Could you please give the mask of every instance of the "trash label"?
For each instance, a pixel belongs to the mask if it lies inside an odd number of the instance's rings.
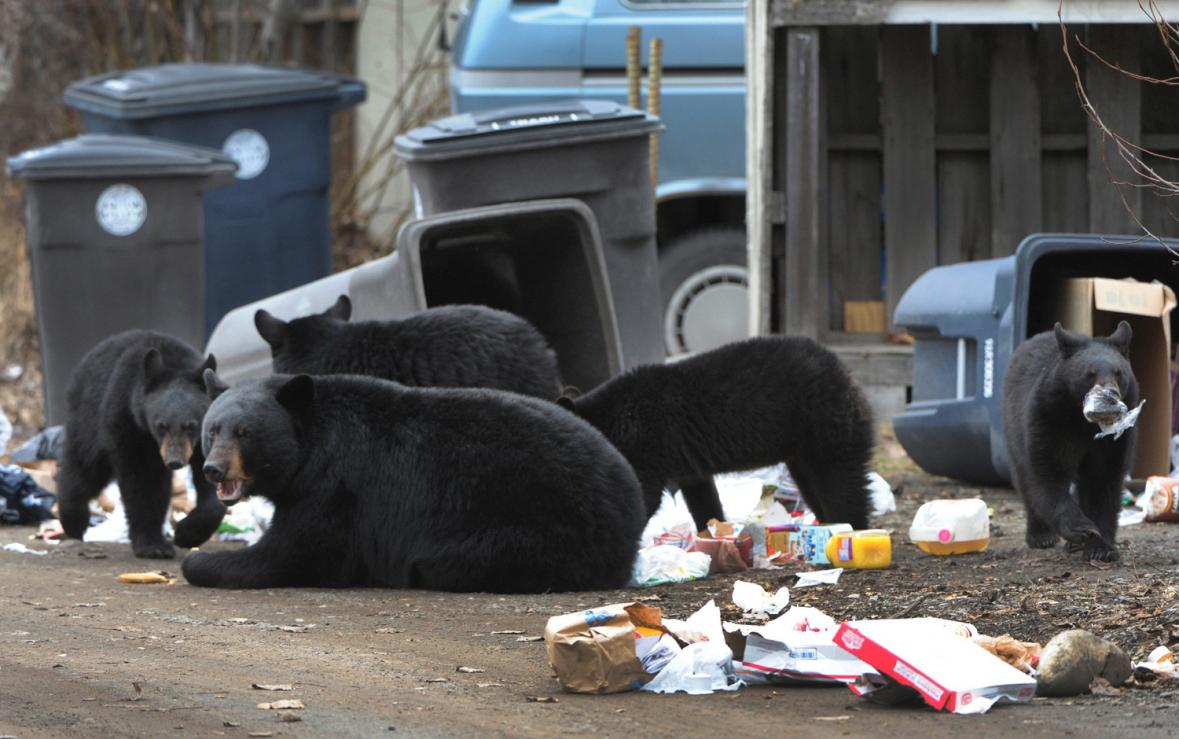
[[[136,232],[145,223],[147,208],[146,201],[142,193],[134,186],[127,184],[114,184],[105,189],[96,200],[96,218],[101,228],[109,234],[117,236],[127,236]]]
[[[269,159],[269,147],[265,138],[257,131],[250,129],[240,129],[230,134],[223,144],[222,151],[237,163],[238,169],[235,175],[237,179],[251,179],[259,175],[266,169]]]

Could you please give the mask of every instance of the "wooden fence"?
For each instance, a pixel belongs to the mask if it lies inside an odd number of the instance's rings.
[[[808,335],[833,344],[854,340],[843,331],[847,301],[883,301],[888,322],[901,295],[918,276],[935,265],[1010,255],[1025,235],[1039,230],[1141,234],[1136,218],[1160,237],[1179,234],[1170,202],[1135,187],[1115,187],[1110,180],[1128,178],[1124,164],[1082,111],[1057,24],[890,25],[862,9],[875,4],[751,0],[749,20],[749,225],[754,316],[759,331]],[[1142,83],[1091,59],[1075,45],[1072,50],[1088,95],[1108,126],[1130,140],[1162,153],[1179,154],[1179,90]],[[1129,70],[1162,77],[1178,75],[1152,24],[1069,26],[1101,56]],[[1153,160],[1158,174],[1179,181],[1179,161]],[[866,338],[882,344],[882,333]]]

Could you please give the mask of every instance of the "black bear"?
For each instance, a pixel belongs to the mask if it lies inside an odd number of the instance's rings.
[[[1124,480],[1133,462],[1137,431],[1132,426],[1116,438],[1095,438],[1096,427],[1086,420],[1085,402],[1089,394],[1112,395],[1131,407],[1139,402],[1139,388],[1127,357],[1132,334],[1129,323],[1122,321],[1110,337],[1092,339],[1063,329],[1060,324],[1023,342],[1012,355],[1003,383],[1003,413],[1009,462],[1014,485],[1024,499],[1027,515],[1026,542],[1032,548],[1052,548],[1060,535],[1087,559],[1110,561],[1118,559],[1115,539]],[[1078,498],[1069,494],[1074,483]]]
[[[370,586],[458,591],[533,592],[612,588],[628,582],[644,521],[638,483],[627,461],[595,429],[548,401],[486,389],[415,388],[360,375],[276,375],[227,388],[211,370],[205,380],[213,400],[204,422],[205,476],[220,483],[218,493],[226,503],[251,493],[267,496],[276,506],[271,526],[255,545],[233,552],[192,552],[183,562],[183,574],[193,585],[229,588]]]
[[[205,359],[185,342],[159,333],[137,330],[108,337],[87,353],[73,373],[67,391],[67,418],[58,487],[60,520],[67,535],[81,539],[89,524],[89,504],[113,478],[117,481],[127,519],[134,555],[145,558],[166,558],[174,556],[174,545],[163,538],[162,527],[171,501],[173,472],[190,463],[197,494],[197,507],[176,526],[174,542],[183,547],[198,546],[212,535],[222,520],[226,508],[216,499],[215,487],[202,477],[203,458],[199,446],[201,421],[209,404],[203,385],[203,371],[217,366],[212,355]]]
[[[599,428],[633,465],[641,485],[648,516],[658,508],[665,484],[679,483],[696,524],[702,528],[710,518],[724,518],[712,475],[785,462],[808,505],[821,521],[866,528],[870,505],[866,477],[874,443],[874,427],[868,402],[836,355],[813,340],[795,337],[760,337],[734,343],[669,364],[640,366],[605,383],[579,398],[560,397],[559,403]]]
[[[436,307],[401,320],[350,322],[351,302],[344,294],[326,312],[285,322],[260,309],[255,313],[255,325],[260,335],[271,346],[274,372],[285,374],[357,374],[374,376],[412,386],[493,388],[552,400],[561,388],[556,355],[543,336],[530,322],[514,314],[482,306],[466,305]]]

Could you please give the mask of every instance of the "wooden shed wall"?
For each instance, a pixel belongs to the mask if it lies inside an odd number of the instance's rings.
[[[1010,255],[1024,236],[1034,231],[1141,232],[1126,205],[1158,236],[1179,236],[1179,206],[1133,187],[1115,188],[1109,180],[1126,176],[1124,165],[1082,112],[1056,24],[1044,25],[750,27],[750,33],[768,33],[772,47],[762,50],[768,74],[757,80],[756,51],[751,52],[750,121],[764,120],[769,131],[751,130],[751,216],[750,237],[767,245],[772,287],[755,278],[754,289],[763,291],[758,331],[806,334],[837,343],[843,338],[845,301],[884,300],[888,320],[905,289],[924,271],[936,265]],[[1130,140],[1167,154],[1179,155],[1179,90],[1138,82],[1089,59],[1075,46],[1073,53],[1092,102],[1109,126]],[[1071,26],[1094,51],[1126,68],[1165,77],[1176,75],[1154,27],[1145,25]],[[1179,180],[1179,162],[1158,160],[1155,170]],[[769,170],[760,194],[753,162]],[[757,95],[767,96],[770,110],[758,110]]]

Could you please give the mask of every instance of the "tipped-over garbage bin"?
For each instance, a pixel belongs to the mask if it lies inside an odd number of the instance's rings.
[[[663,360],[664,344],[658,275],[654,199],[648,164],[649,135],[663,128],[657,117],[607,101],[584,100],[527,106],[450,116],[397,137],[396,152],[408,162],[418,217],[475,207],[540,199],[577,198],[590,207],[601,235],[606,269],[622,347],[624,368]]]
[[[49,424],[62,423],[65,411],[65,391],[70,374],[85,353],[107,336],[133,328],[158,330],[200,346],[204,336],[203,194],[206,189],[232,182],[236,166],[233,160],[217,151],[143,137],[91,134],[23,153],[7,160],[8,173],[26,179],[27,234],[43,368],[46,412]]]
[[[1035,234],[1026,238],[1011,257],[937,267],[924,273],[903,295],[895,311],[895,323],[914,336],[912,399],[903,412],[893,417],[895,435],[911,458],[927,472],[988,485],[1011,481],[1002,411],[1002,384],[1012,353],[1026,338],[1051,328],[1060,317],[1056,309],[1064,282],[1074,278],[1130,278],[1147,283],[1157,280],[1179,292],[1179,275],[1174,266],[1174,254],[1179,248],[1179,241],[1160,242],[1140,237],[1085,234]],[[1162,437],[1144,438],[1143,425],[1154,427],[1144,414],[1139,423],[1140,459],[1144,449],[1165,459],[1170,423],[1163,423]],[[1160,397],[1143,387],[1147,407],[1170,418],[1170,396]]]
[[[65,103],[79,110],[88,131],[149,135],[221,150],[239,163],[236,184],[206,197],[206,324],[209,331],[228,310],[329,274],[331,266],[329,183],[331,179],[331,113],[365,100],[365,86],[356,80],[322,72],[282,67],[202,63],[165,65],[99,75],[75,82],[66,89]]]

